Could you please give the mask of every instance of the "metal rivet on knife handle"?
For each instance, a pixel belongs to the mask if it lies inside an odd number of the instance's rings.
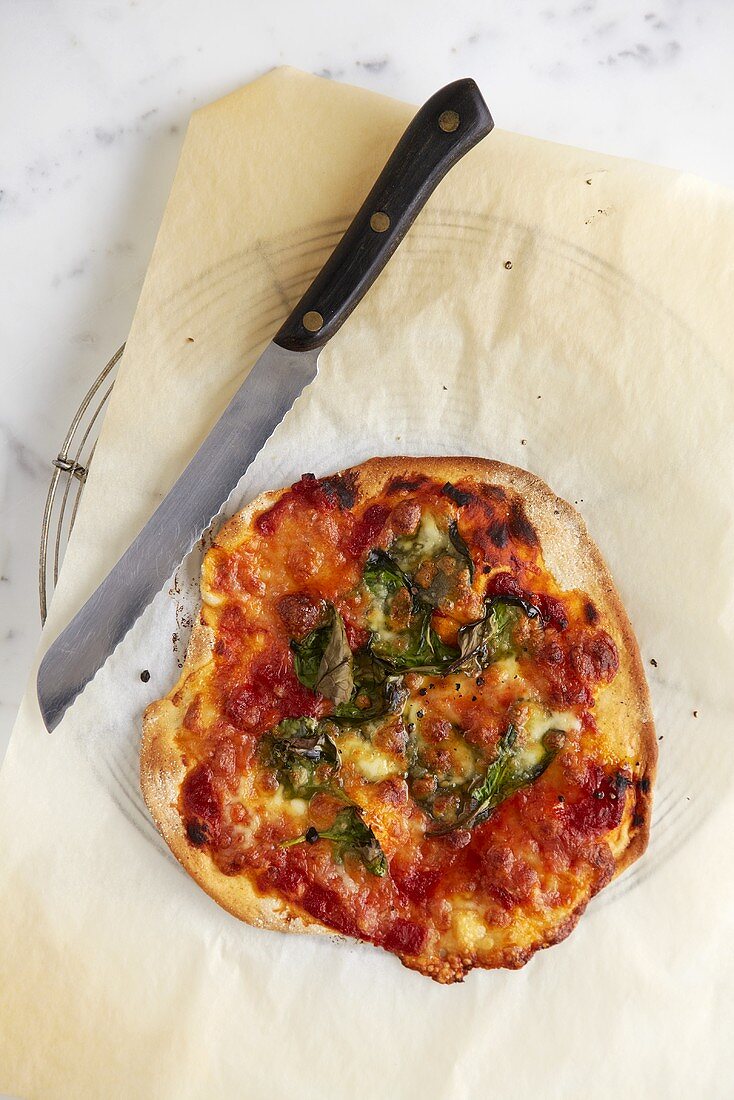
[[[460,118],[457,112],[452,110],[446,110],[439,115],[438,124],[441,130],[447,133],[453,132],[457,130],[460,124]]]
[[[309,332],[314,333],[318,332],[322,327],[324,322],[323,316],[318,311],[309,311],[303,315],[302,321],[303,327]]]
[[[389,229],[390,225],[390,217],[383,211],[375,211],[370,218],[370,226],[372,230],[378,233],[382,233]]]

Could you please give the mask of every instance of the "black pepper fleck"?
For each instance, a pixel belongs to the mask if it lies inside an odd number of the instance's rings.
[[[411,722],[407,724],[407,729],[409,733],[410,733],[414,732],[415,728],[415,723]]]
[[[477,697],[478,696],[474,695],[471,697],[471,701],[477,701]]]
[[[565,799],[563,795],[562,794],[558,794],[557,799],[558,797],[558,801],[562,803],[565,802]]]
[[[146,669],[140,673],[140,678],[143,683],[148,683],[150,679],[150,672]]]
[[[599,800],[603,800],[604,798],[604,792],[600,790],[598,790],[594,792],[594,797]]]
[[[418,694],[421,696],[425,696],[427,693],[427,689],[425,688],[420,688]]]
[[[424,717],[424,711],[419,709],[416,713],[417,717],[421,719]]]
[[[314,844],[319,838],[319,834],[318,830],[314,826],[310,826],[307,830],[304,836],[305,841],[309,844]]]
[[[695,710],[693,712],[693,717],[696,718],[698,717],[698,712],[699,711]]]
[[[653,667],[657,668],[658,666],[657,660],[651,657],[650,661],[650,665]]]
[[[508,270],[512,269],[512,261],[508,260],[504,262],[504,266],[507,271]]]
[[[478,687],[482,688],[485,684],[485,681],[483,677],[479,676],[476,682]]]

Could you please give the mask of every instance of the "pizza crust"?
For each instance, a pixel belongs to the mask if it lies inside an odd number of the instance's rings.
[[[615,861],[615,877],[642,855],[648,842],[657,756],[657,744],[649,696],[636,638],[602,555],[591,539],[582,517],[568,502],[556,496],[541,479],[527,471],[500,462],[472,457],[386,457],[372,459],[353,469],[358,479],[358,500],[379,494],[392,478],[422,475],[436,480],[453,481],[469,478],[505,489],[520,496],[526,515],[538,535],[546,566],[563,589],[583,589],[599,610],[604,626],[617,645],[620,661],[618,673],[602,694],[597,714],[599,727],[621,721],[636,747],[640,776],[647,780],[646,790],[636,785],[636,800],[614,836],[608,838]],[[217,869],[206,851],[189,844],[178,807],[179,789],[187,772],[175,743],[183,715],[176,699],[187,678],[212,660],[214,636],[206,621],[206,605],[194,626],[179,681],[167,697],[150,705],[144,713],[140,769],[142,794],[158,829],[176,858],[196,882],[224,909],[255,927],[286,932],[313,932],[344,938],[291,903],[257,893],[245,875],[227,877]],[[255,516],[273,506],[287,488],[263,494],[229,520],[219,531],[214,544],[230,552],[243,541]],[[550,930],[543,943],[506,952],[501,965],[519,968],[538,949],[561,941],[571,932],[587,905],[588,897]],[[417,960],[415,965],[425,973],[427,969]],[[451,981],[450,972],[439,977]]]

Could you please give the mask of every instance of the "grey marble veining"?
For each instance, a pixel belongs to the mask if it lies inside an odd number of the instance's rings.
[[[3,287],[0,422],[0,758],[38,644],[37,549],[42,512],[51,466],[71,417],[91,381],[125,337],[192,109],[283,63],[419,103],[444,82],[462,75],[476,76],[500,127],[681,168],[734,184],[734,152],[729,141],[734,102],[730,49],[734,36],[734,5],[724,0],[566,0],[467,0],[449,5],[437,0],[376,0],[368,7],[329,0],[315,6],[280,0],[263,5],[221,0],[208,4],[163,0],[155,4],[62,0],[46,4],[29,0],[0,6],[0,133],[0,283]]]

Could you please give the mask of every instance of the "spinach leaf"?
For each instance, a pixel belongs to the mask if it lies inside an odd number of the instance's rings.
[[[517,597],[493,597],[485,603],[485,610],[482,618],[461,628],[458,635],[460,654],[451,671],[479,672],[493,662],[513,655],[516,651],[513,637],[515,629],[523,614],[530,618],[540,618],[540,612],[535,606]]]
[[[380,549],[373,549],[369,553],[365,563],[364,576],[365,583],[370,590],[379,600],[384,602],[386,598],[395,595],[401,588],[405,587],[412,593],[412,582],[408,576],[386,552]]]
[[[407,776],[412,799],[437,823],[444,824],[453,821],[465,805],[468,795],[476,781],[476,771],[481,766],[478,750],[466,739],[462,730],[457,726],[452,726],[451,732],[437,744],[423,741],[420,721],[415,729],[410,731],[407,752],[409,763]]]
[[[329,620],[311,632],[300,642],[292,640],[290,644],[293,652],[296,673],[301,683],[338,704],[344,703],[351,698],[354,686],[352,672],[352,655],[347,641],[344,623],[340,614],[332,607]]]
[[[338,705],[346,702],[351,698],[354,686],[352,668],[352,654],[347,639],[344,623],[340,614],[334,610],[331,630],[318,668],[314,686],[315,690]]]
[[[408,695],[400,676],[388,673],[385,666],[374,656],[370,642],[353,656],[353,679],[354,685],[351,697],[335,707],[333,720],[338,723],[362,722],[401,711]]]
[[[459,655],[459,651],[454,647],[446,645],[431,625],[431,609],[423,609],[415,616],[410,628],[399,640],[400,644],[382,641],[378,636],[373,637],[372,650],[376,657],[392,672],[402,672],[413,671],[441,675],[449,670]]]
[[[319,831],[312,827],[299,837],[283,842],[282,847],[288,847],[303,843],[312,844],[324,839],[331,841],[334,859],[341,864],[348,853],[358,857],[370,874],[380,877],[385,875],[388,868],[387,859],[373,831],[364,821],[361,809],[354,805],[340,809],[332,825],[328,830]]]
[[[457,522],[453,521],[449,524],[448,531],[449,540],[459,558],[463,560],[466,564],[469,572],[469,579],[471,583],[474,578],[474,564],[467,545],[459,532]]]
[[[332,633],[333,626],[331,618],[326,623],[316,628],[304,637],[301,641],[291,640],[290,647],[294,655],[294,664],[297,677],[304,686],[314,690],[319,671],[324,654]]]
[[[375,597],[382,605],[384,611],[388,612],[393,598],[403,590],[407,590],[412,600],[410,619],[407,629],[400,632],[386,631],[383,638],[380,631],[373,632],[370,646],[371,652],[390,672],[397,673],[412,670],[440,674],[460,655],[456,648],[445,645],[431,625],[431,608],[422,606],[417,590],[410,578],[384,550],[374,550],[368,555],[364,575],[365,583]]]
[[[400,677],[390,671],[376,658],[370,643],[353,655],[348,645],[343,620],[333,607],[328,621],[315,629],[300,642],[291,641],[296,673],[301,683],[335,702],[333,720],[336,724],[365,721],[400,711],[408,695]],[[386,561],[373,561],[374,573],[373,583],[391,587],[394,591],[403,588],[403,577],[391,578],[392,564],[385,554]]]
[[[558,730],[549,730],[542,739],[542,754],[531,764],[523,763],[517,742],[518,730],[511,722],[499,742],[495,758],[487,769],[484,779],[473,785],[469,792],[468,801],[454,821],[440,824],[426,832],[427,836],[434,837],[441,836],[459,828],[469,829],[487,820],[494,810],[506,799],[520,789],[530,784],[540,777],[550,764],[564,743],[565,734]]]
[[[323,765],[331,778],[340,768],[340,758],[337,745],[328,731],[328,722],[320,722],[312,718],[302,717],[283,720],[261,739],[259,750],[264,763],[275,770],[279,782],[283,784],[288,796],[308,799],[318,790],[326,789],[324,784],[316,779],[316,770]]]
[[[467,574],[470,585],[474,576],[473,562],[468,548],[459,531],[456,521],[451,521],[445,529],[432,513],[423,513],[419,527],[413,535],[400,537],[390,546],[389,557],[407,577],[414,600],[422,605],[433,608],[441,608],[453,603],[463,589]]]

